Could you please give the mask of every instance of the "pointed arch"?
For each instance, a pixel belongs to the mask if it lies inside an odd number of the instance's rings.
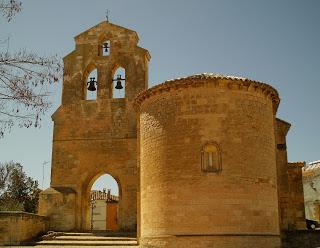
[[[102,231],[109,230],[117,231],[119,229],[119,225],[118,221],[119,217],[119,205],[121,198],[120,196],[121,192],[121,188],[118,180],[109,173],[102,171],[92,178],[89,183],[87,189],[87,199],[88,203],[87,216],[87,223],[90,223],[90,230],[98,230]]]
[[[89,180],[88,184],[84,187],[87,189],[88,193],[93,186],[96,181],[102,176],[106,174],[110,175],[117,183],[118,185],[118,194],[120,199],[121,197],[121,191],[122,193],[121,188],[121,184],[119,178],[115,176],[111,173],[107,171],[100,171],[100,172],[95,175],[95,176],[90,179]]]
[[[83,100],[95,100],[97,99],[98,83],[98,70],[96,65],[94,64],[96,63],[90,63],[86,68],[83,73],[82,86],[82,90]],[[88,88],[88,82],[90,82],[91,81],[96,81],[92,84],[95,86],[96,90],[94,91],[89,91]],[[93,80],[89,79],[91,78],[95,78]]]

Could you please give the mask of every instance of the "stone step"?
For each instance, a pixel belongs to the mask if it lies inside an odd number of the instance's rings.
[[[136,238],[130,237],[115,237],[89,236],[76,236],[68,235],[64,235],[62,236],[58,236],[53,240],[59,240],[70,241],[74,240],[83,241],[136,241]]]
[[[137,238],[135,237],[136,233],[125,233],[121,232],[121,233],[117,232],[81,233],[72,232],[66,233],[56,233],[56,237],[54,234],[51,239],[47,239],[37,242],[35,247],[40,248],[48,248],[53,247],[51,248],[65,247],[63,248],[70,247],[74,248],[77,247],[87,247],[85,248],[93,247],[97,247],[102,248],[106,247],[129,248],[139,248]]]
[[[49,246],[47,245],[56,246],[64,246],[68,245],[71,246],[137,246],[138,244],[136,240],[59,240],[53,239],[55,240],[47,240],[38,242],[37,245],[44,246]]]
[[[115,245],[98,245],[100,246],[92,245],[79,245],[75,244],[77,245],[37,245],[33,247],[38,248],[56,248],[60,247],[67,248],[74,248],[78,247],[91,248],[97,247],[102,248],[135,248],[141,248],[137,245],[135,246],[129,245],[131,246],[125,245],[123,246],[119,245],[113,246]],[[27,248],[31,246],[26,247]]]
[[[92,234],[87,235],[76,233],[78,234],[72,235],[66,235],[58,236],[51,240],[45,240],[38,242],[36,247],[41,247],[41,246],[45,247],[52,246],[58,247],[73,246],[79,247],[84,246],[88,247],[89,246],[100,246],[98,247],[107,246],[117,246],[130,247],[134,246],[138,247],[138,243],[136,238],[128,237],[111,237],[99,236],[95,236]]]
[[[96,232],[92,233],[86,232],[86,233],[68,232],[63,232],[63,236],[94,236],[111,237],[136,237],[136,233],[134,232],[125,232],[107,231],[103,231],[101,232]]]
[[[65,232],[64,231],[63,236],[94,236],[94,234],[92,233],[85,233],[71,232]]]

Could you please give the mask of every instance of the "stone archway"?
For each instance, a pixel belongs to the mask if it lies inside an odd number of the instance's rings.
[[[87,202],[82,206],[84,206],[83,213],[83,218],[85,222],[85,229],[87,230],[91,230],[91,226],[92,222],[91,217],[92,219],[91,214],[90,195],[92,188],[94,184],[101,176],[105,175],[109,175],[116,181],[119,193],[118,194],[119,201],[118,204],[118,220],[123,222],[124,221],[119,219],[120,216],[124,216],[119,211],[123,209],[122,196],[122,190],[119,177],[116,177],[109,173],[105,171],[102,171],[93,177],[87,186],[86,190],[84,192],[84,196],[82,197],[82,201],[84,204],[83,200]],[[117,231],[120,230],[120,226],[118,225]],[[108,228],[104,229],[107,230],[107,229]]]
[[[81,224],[80,231],[87,231],[91,230],[91,224],[90,211],[91,207],[89,201],[91,188],[95,181],[101,176],[105,174],[111,175],[116,181],[118,185],[119,191],[118,216],[118,231],[136,231],[137,219],[137,201],[136,196],[137,192],[136,187],[136,176],[131,175],[127,175],[127,172],[123,172],[123,170],[119,170],[116,168],[122,168],[119,166],[105,166],[106,169],[96,171],[92,170],[85,181],[82,184],[82,191],[79,195],[78,204],[80,211],[76,214],[78,214],[80,218],[78,218]]]

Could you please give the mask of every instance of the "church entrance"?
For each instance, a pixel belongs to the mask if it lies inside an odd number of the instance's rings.
[[[126,166],[116,162],[114,163],[102,163],[94,169],[88,170],[86,178],[81,184],[81,194],[78,195],[77,200],[76,216],[77,220],[81,225],[78,230],[84,232],[89,231],[104,231],[135,232],[137,225],[137,177],[134,171],[123,170]],[[88,166],[92,168],[94,166]]]
[[[112,176],[108,174],[104,174],[97,179],[92,186],[89,199],[90,205],[90,230],[94,232],[95,231],[116,231],[119,229],[118,220],[119,200],[120,202],[119,193],[119,187],[117,182]]]

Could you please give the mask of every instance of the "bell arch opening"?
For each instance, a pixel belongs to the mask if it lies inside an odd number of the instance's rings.
[[[101,46],[100,47],[101,51],[98,53],[101,54],[103,56],[109,56],[110,54],[111,44],[110,40],[107,40],[103,41]]]
[[[113,74],[112,87],[112,98],[125,98],[126,79],[125,74],[125,69],[122,67],[118,67]]]
[[[86,83],[85,98],[87,100],[97,100],[97,91],[98,77],[98,73],[96,68],[93,68],[90,73],[87,77]]]
[[[89,205],[89,209],[90,231],[116,231],[119,229],[118,218],[119,207],[120,197],[120,189],[119,184],[116,179],[109,174],[105,174],[101,175],[98,175],[98,178],[94,178],[92,186],[89,185],[90,189]]]

